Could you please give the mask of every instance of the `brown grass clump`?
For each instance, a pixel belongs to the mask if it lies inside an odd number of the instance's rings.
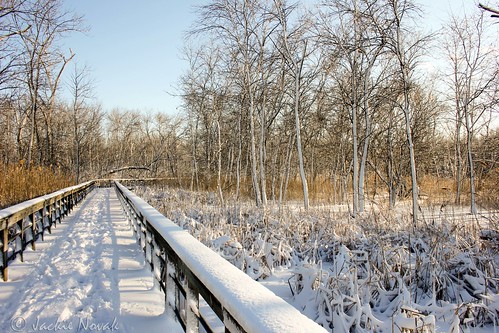
[[[436,205],[447,204],[453,203],[455,199],[455,180],[452,178],[448,178],[438,177],[430,175],[424,175],[419,178],[419,184],[420,196],[427,197],[427,203]],[[463,191],[463,200],[467,193]]]
[[[489,177],[485,177],[478,182],[478,186],[477,195],[479,204],[485,207],[492,209],[499,209],[499,168],[494,168],[496,169],[491,170],[488,176]]]
[[[33,167],[28,169],[24,167],[22,162],[17,165],[10,165],[0,164],[0,209],[13,205],[20,202],[53,192],[60,189],[74,184],[74,180],[58,168],[42,167]]]

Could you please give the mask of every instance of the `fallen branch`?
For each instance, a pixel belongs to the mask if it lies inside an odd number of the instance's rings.
[[[490,17],[499,18],[499,11],[498,9],[494,9],[490,7],[484,5],[480,3],[479,4],[479,8],[480,8],[486,11],[493,13]]]
[[[142,170],[151,171],[149,167],[141,166],[125,166],[127,167],[123,167],[115,169],[110,170],[104,174],[104,176],[112,174],[118,172],[128,170]]]

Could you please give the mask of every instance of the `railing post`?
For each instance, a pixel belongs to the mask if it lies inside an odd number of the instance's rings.
[[[2,231],[3,244],[2,251],[3,266],[2,268],[3,280],[6,281],[8,280],[8,236],[9,232],[7,228]]]
[[[65,216],[66,216],[67,208],[68,208],[67,201],[68,201],[67,197],[65,198],[61,198],[59,202],[59,209],[60,213],[59,215],[61,219]]]
[[[46,206],[46,213],[44,217],[44,230],[47,229],[48,229],[50,235],[51,233],[51,227],[53,222],[52,221],[52,210],[51,205],[47,205],[49,206]],[[45,225],[45,218],[47,222],[47,225]]]
[[[54,215],[54,219],[57,220],[61,221],[63,217],[63,199],[59,199],[54,201],[53,205],[50,206],[51,210],[52,211]],[[52,219],[52,214],[51,217]]]
[[[133,217],[132,219],[133,225],[133,229],[135,234],[139,241],[140,240],[139,229],[140,222],[139,217],[139,216],[134,210],[132,213]]]
[[[199,333],[199,319],[198,321],[199,313],[199,294],[196,288],[190,284],[187,278],[186,299],[185,305],[186,317],[186,333]]]
[[[26,243],[25,235],[23,226],[24,222],[24,218],[17,223],[20,233],[16,238],[19,237],[20,239],[21,248],[20,255],[21,262],[24,262],[24,251]],[[18,252],[17,249],[17,239],[15,240],[16,244],[15,251]]]
[[[36,212],[34,212],[28,216],[31,222],[31,232],[32,236],[31,245],[33,251],[37,250],[36,249],[35,240],[36,242]]]
[[[68,215],[71,212],[74,205],[74,193],[71,193],[69,197],[68,198]]]
[[[140,245],[145,255],[147,256],[146,246],[147,242],[147,238],[146,231],[147,227],[146,226],[146,219],[145,217],[141,215],[140,218]]]
[[[146,258],[149,257],[148,259],[150,266],[151,272],[154,274],[155,265],[154,260],[155,254],[154,252],[155,250],[153,242],[153,236],[147,225],[146,226],[146,249],[148,253],[147,255],[146,253]]]
[[[233,317],[224,307],[223,312],[223,323],[225,327],[225,331],[226,333],[233,332],[231,333],[238,332],[245,332],[245,331]]]
[[[169,318],[175,318],[176,296],[177,291],[177,287],[174,279],[174,275],[176,274],[174,265],[166,257],[166,289],[165,294],[166,308],[166,312]]]

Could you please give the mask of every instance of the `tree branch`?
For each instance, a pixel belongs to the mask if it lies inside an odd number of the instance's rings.
[[[493,13],[490,17],[499,18],[499,10],[497,9],[492,8],[484,5],[480,3],[479,3],[478,7],[486,11]]]

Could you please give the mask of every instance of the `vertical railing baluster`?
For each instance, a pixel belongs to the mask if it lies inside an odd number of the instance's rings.
[[[55,216],[56,222],[54,223],[57,223],[57,220],[61,221],[62,215],[62,202],[60,198],[58,201],[57,199],[56,211]]]
[[[185,304],[186,318],[186,332],[193,333],[199,333],[199,319],[198,321],[199,313],[199,294],[196,288],[190,284],[187,278],[186,289],[186,300]]]
[[[147,221],[145,221],[145,229],[144,234],[145,242],[144,249],[145,253],[146,261],[149,265],[149,267],[152,271],[153,264],[152,266],[152,256],[150,240],[150,233],[147,226]]]
[[[36,249],[36,244],[35,246],[36,238],[36,211],[29,215],[29,217],[31,224],[31,232],[32,236],[31,245],[33,251],[37,250]]]
[[[166,312],[169,318],[175,318],[175,314],[177,287],[174,278],[175,274],[176,274],[174,265],[170,261],[168,257],[166,257],[166,290],[165,294],[166,308]]]
[[[141,215],[140,222],[140,236],[141,234],[140,245],[141,247],[143,252],[147,255],[146,248],[147,241],[146,236],[147,238],[146,233],[145,229],[146,229],[145,225],[146,221],[145,217]]]
[[[3,244],[2,251],[3,268],[2,266],[3,281],[7,281],[8,279],[8,232],[9,234],[8,228],[7,228],[2,231]]]
[[[25,245],[24,226],[24,218],[17,223],[20,232],[18,236],[17,233],[17,229],[16,232],[16,237],[15,242],[16,246],[15,251],[18,252],[17,246],[20,245],[20,254],[21,262],[24,262],[24,251]]]
[[[50,212],[52,208],[50,207],[52,206],[47,206],[46,208],[45,206],[45,210],[43,218],[43,232],[44,234],[46,229],[47,230],[51,223],[52,216],[51,214],[56,214],[52,212],[56,212],[56,208],[53,209],[51,213]],[[53,215],[55,216],[57,215]],[[50,230],[49,231],[50,233]]]

